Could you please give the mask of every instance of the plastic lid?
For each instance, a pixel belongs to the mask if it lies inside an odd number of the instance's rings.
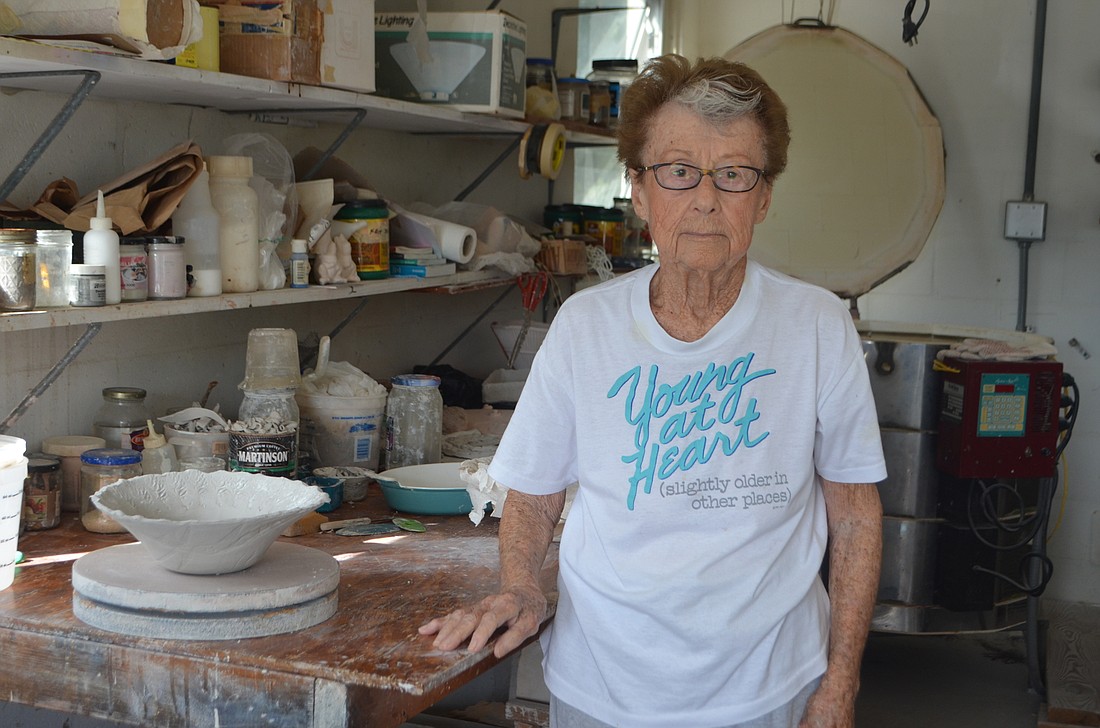
[[[406,375],[400,375],[393,377],[391,381],[393,385],[398,386],[423,387],[436,387],[440,386],[441,381],[439,377],[430,375],[410,374]]]
[[[341,220],[355,219],[365,217],[370,217],[374,218],[388,216],[389,213],[388,206],[385,200],[381,198],[373,198],[367,199],[357,200],[345,203],[337,213],[334,219]]]
[[[594,70],[624,70],[637,72],[639,62],[635,59],[601,59],[592,61],[592,66]]]
[[[42,450],[48,454],[64,457],[78,456],[89,449],[100,449],[105,447],[106,441],[101,437],[75,435],[77,436],[57,436],[45,438],[42,443]]]
[[[240,177],[251,178],[253,174],[253,167],[252,158],[247,156],[210,156],[206,161],[211,176]]]
[[[164,435],[156,432],[153,421],[147,418],[147,425],[148,433],[143,439],[145,449],[152,449],[165,446],[167,442]]]
[[[292,253],[303,253],[307,252],[307,241],[303,239],[292,239],[291,244]]]
[[[112,219],[106,216],[104,196],[102,190],[98,190],[96,215],[89,220],[90,230],[97,230],[104,231],[113,229]]]
[[[179,244],[181,245],[185,243],[185,238],[182,236],[153,236],[148,238],[149,245],[163,244],[174,245]]]
[[[132,387],[109,387],[102,390],[103,397],[107,399],[124,400],[131,400],[135,401],[144,399],[147,393],[144,389]]]
[[[103,265],[79,264],[73,263],[70,267],[70,273],[74,275],[106,275],[106,267]]]
[[[527,65],[550,66],[554,65],[552,59],[548,58],[527,58],[526,61]]]
[[[81,462],[88,464],[113,466],[139,464],[142,456],[140,452],[133,450],[106,448],[101,448],[87,451],[81,454]]]

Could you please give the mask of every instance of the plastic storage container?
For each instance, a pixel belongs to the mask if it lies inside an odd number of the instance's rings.
[[[440,378],[435,376],[410,374],[397,376],[392,379],[386,407],[385,468],[389,469],[411,465],[435,463],[441,461],[443,401],[439,390]]]
[[[210,178],[210,190],[212,203],[219,216],[219,242],[222,291],[226,293],[254,292],[259,288],[260,255],[258,194],[248,185],[252,175],[252,158],[245,156],[211,156],[207,161]]]
[[[101,265],[74,264],[70,267],[69,280],[69,304],[74,307],[96,307],[106,305],[106,267]]]
[[[187,297],[187,275],[185,255],[185,239],[181,236],[153,236],[148,239],[147,247],[149,276],[148,285],[148,298],[152,300],[162,300],[181,299]]]
[[[109,447],[142,451],[144,437],[148,434],[146,423],[150,416],[145,406],[146,390],[132,387],[110,387],[102,389],[103,403],[94,418],[94,435],[103,438]]]
[[[37,235],[36,264],[39,271],[36,283],[35,306],[39,308],[48,307],[63,307],[69,304],[69,270],[72,263],[72,233],[68,230],[38,230]]]
[[[589,118],[589,82],[583,78],[557,78],[557,93],[561,110],[561,119],[588,122]]]
[[[80,511],[82,524],[89,531],[100,533],[122,533],[126,530],[112,519],[98,510],[91,502],[90,497],[101,488],[119,480],[141,476],[141,453],[131,450],[105,448],[86,451],[81,456],[81,490]]]

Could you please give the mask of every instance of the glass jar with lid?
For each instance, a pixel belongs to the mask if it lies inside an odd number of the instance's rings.
[[[24,485],[24,523],[26,530],[31,531],[51,529],[59,525],[61,517],[62,483],[61,459],[44,453],[36,453],[28,456],[28,473]]]
[[[123,302],[138,302],[147,300],[149,287],[149,275],[145,236],[139,237],[123,237],[120,242],[119,252],[120,258],[121,293]]]
[[[9,228],[0,230],[0,311],[26,311],[35,308],[38,272],[36,260],[37,256],[36,231],[32,229]]]
[[[38,271],[36,284],[35,305],[40,308],[45,307],[63,307],[69,305],[69,270],[72,263],[72,233],[68,230],[38,230],[36,237],[36,264]]]
[[[80,508],[81,522],[87,530],[98,533],[122,533],[126,530],[115,521],[97,509],[90,500],[91,496],[100,489],[119,480],[141,476],[141,453],[133,450],[109,448],[101,448],[86,451],[81,456],[81,499]]]
[[[592,61],[593,71],[586,77],[590,81],[606,81],[609,85],[609,126],[613,127],[617,125],[619,116],[619,104],[622,95],[638,75],[638,63],[636,59],[603,59]]]
[[[351,245],[351,254],[360,280],[368,280],[388,278],[390,274],[389,245],[390,235],[390,213],[387,203],[381,199],[365,199],[347,203],[338,211],[333,220],[331,231],[333,235],[343,235]]]
[[[93,423],[94,435],[105,440],[109,448],[116,448],[142,450],[144,437],[148,434],[146,423],[151,417],[145,405],[146,390],[134,387],[107,387],[102,390],[103,403],[97,412]]]
[[[392,388],[387,398],[385,421],[386,425],[384,455],[386,469],[405,466],[441,462],[443,400],[439,390],[440,378],[435,376],[410,374],[397,376],[392,379]]]

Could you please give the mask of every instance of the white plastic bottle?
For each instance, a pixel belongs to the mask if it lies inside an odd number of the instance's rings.
[[[178,462],[173,446],[167,442],[164,435],[156,432],[152,420],[147,420],[148,434],[144,439],[144,449],[142,453],[141,467],[143,475],[172,472],[179,469]]]
[[[90,230],[83,235],[84,265],[104,265],[106,284],[105,297],[107,306],[121,303],[122,295],[119,244],[119,235],[114,231],[112,220],[106,216],[103,192],[99,190],[96,216],[90,219]]]
[[[258,199],[256,193],[249,185],[252,174],[252,158],[245,156],[212,156],[207,161],[210,177],[210,190],[212,203],[220,218],[219,232],[222,291],[228,293],[254,292],[259,288],[260,253],[259,234]]]
[[[184,249],[186,263],[190,268],[192,283],[187,296],[198,297],[216,296],[222,293],[222,277],[220,255],[220,217],[211,200],[209,174],[204,167],[172,215],[172,227],[174,235],[183,237],[186,242]]]

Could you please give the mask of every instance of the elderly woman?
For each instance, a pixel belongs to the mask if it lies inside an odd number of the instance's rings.
[[[547,611],[536,581],[570,484],[580,484],[560,542],[559,600],[554,621],[542,636],[553,726],[840,728],[852,726],[860,663],[878,583],[882,511],[874,483],[886,477],[875,411],[860,342],[843,302],[825,291],[762,267],[747,257],[755,226],[767,216],[775,180],[784,168],[789,137],[785,106],[757,73],[738,63],[667,56],[652,61],[624,95],[618,151],[630,179],[635,210],[649,225],[660,262],[573,295],[558,311],[489,472],[510,490],[500,527],[501,591],[475,606],[434,620],[420,628],[441,649],[481,650],[501,626],[493,651],[502,656],[534,633]],[[828,542],[829,590],[819,575]]]

